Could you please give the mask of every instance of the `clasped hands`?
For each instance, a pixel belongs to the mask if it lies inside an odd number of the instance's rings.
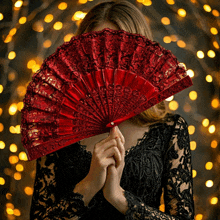
[[[122,196],[123,190],[120,185],[121,178],[123,171],[124,167],[125,147],[124,149],[125,139],[118,127],[119,126],[114,126],[116,127],[111,128],[110,134],[109,136],[115,139],[117,143],[117,147],[119,152],[114,155],[115,163],[116,164],[112,164],[107,167],[106,180],[103,189],[103,194],[107,201],[111,203],[115,200]]]
[[[87,185],[86,187],[91,193],[89,194],[95,195],[99,190],[103,189],[103,194],[106,200],[112,204],[114,203],[123,197],[123,190],[120,186],[120,182],[122,174],[124,167],[124,163],[125,151],[124,146],[125,140],[122,134],[117,126],[116,126],[111,129],[108,137],[95,144],[93,152],[92,157],[89,173],[83,181]]]

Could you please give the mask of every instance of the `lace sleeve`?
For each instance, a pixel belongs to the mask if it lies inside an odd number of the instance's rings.
[[[56,167],[57,157],[55,153],[52,153],[37,159],[36,166],[37,164],[36,171],[36,175],[35,179],[34,190],[30,212],[30,220],[39,220],[43,219],[47,220],[56,219],[69,219],[76,220],[80,218],[83,214],[87,212],[89,208],[85,206],[83,200],[82,201],[83,196],[81,194],[70,192],[59,199],[57,195],[56,180]]]
[[[164,164],[165,167],[163,180],[164,192],[165,212],[162,212],[155,208],[150,207],[144,204],[144,202],[138,197],[127,191],[123,192],[128,203],[128,209],[125,215],[126,220],[136,220],[142,219],[157,220],[161,219],[166,220],[190,220],[194,219],[194,211],[193,190],[191,158],[190,144],[188,130],[187,122],[180,116],[177,121],[175,125],[165,157]]]

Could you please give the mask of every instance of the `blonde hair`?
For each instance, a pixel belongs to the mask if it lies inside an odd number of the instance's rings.
[[[115,25],[120,29],[128,32],[136,34],[140,34],[151,40],[153,40],[152,34],[149,26],[145,17],[139,9],[131,3],[125,0],[117,0],[115,1],[109,1],[100,3],[91,8],[82,21],[79,26],[75,35],[79,35],[87,32],[91,32],[94,28],[100,25],[104,22],[109,22]],[[127,120],[133,123],[143,127],[156,122],[163,121],[164,118],[168,111],[164,100],[154,106]]]

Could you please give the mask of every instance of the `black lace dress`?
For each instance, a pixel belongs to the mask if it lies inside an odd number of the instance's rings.
[[[51,219],[75,219],[117,220],[144,219],[159,220],[194,219],[194,213],[193,190],[190,143],[187,123],[181,115],[168,113],[165,121],[151,125],[148,130],[141,139],[138,139],[137,145],[126,151],[125,158],[125,164],[121,180],[121,187],[125,190],[124,194],[128,204],[128,209],[125,215],[120,212],[114,207],[106,201],[101,190],[93,197],[88,206],[85,206],[81,194],[73,192],[75,185],[83,179],[88,174],[92,156],[91,152],[87,151],[84,146],[79,142],[37,159],[36,176],[30,214],[30,220]],[[165,212],[159,211],[160,201],[162,190],[164,191]]]

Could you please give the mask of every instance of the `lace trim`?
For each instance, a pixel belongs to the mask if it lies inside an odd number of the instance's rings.
[[[129,157],[129,155],[135,150],[137,150],[141,147],[143,147],[142,144],[145,140],[146,139],[148,134],[150,133],[151,129],[153,126],[157,126],[161,124],[161,122],[157,122],[159,123],[156,123],[149,125],[149,130],[145,132],[144,133],[143,137],[142,137],[138,139],[137,140],[137,144],[133,146],[132,145],[129,149],[125,150],[125,158]],[[81,144],[81,140],[77,142],[76,142],[85,153],[86,153],[91,159],[92,155],[91,151],[87,151],[87,149],[86,151],[87,145],[85,145]],[[166,114],[169,115],[169,114],[170,113]]]

